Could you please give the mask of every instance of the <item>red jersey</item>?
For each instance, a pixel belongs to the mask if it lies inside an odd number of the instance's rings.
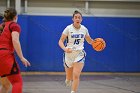
[[[14,52],[14,47],[13,46],[11,33],[14,31],[21,33],[20,32],[20,26],[16,23],[11,21],[9,22],[5,22],[5,26],[2,33],[0,35],[0,48],[4,48],[5,49],[10,50],[10,52]]]

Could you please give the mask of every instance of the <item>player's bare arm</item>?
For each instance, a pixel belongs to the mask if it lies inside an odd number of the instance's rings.
[[[15,31],[13,31],[12,34],[12,39],[13,45],[17,54],[22,62],[26,67],[29,66],[30,66],[30,64],[24,57],[22,53],[22,51],[19,39],[19,33]]]
[[[62,33],[62,37],[61,35],[59,42],[59,45],[65,52],[70,53],[73,51],[69,48],[67,48],[64,46],[64,42],[67,37],[67,35],[63,34]]]
[[[92,44],[93,40],[89,35],[86,35],[85,37],[86,41],[90,44]]]

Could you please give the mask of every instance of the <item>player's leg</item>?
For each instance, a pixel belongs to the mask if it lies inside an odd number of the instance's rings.
[[[21,75],[20,74],[17,74],[8,76],[7,77],[11,83],[12,85],[12,93],[22,93],[22,88],[23,84]]]
[[[66,77],[66,81],[65,79],[66,86],[69,86],[67,87],[71,86],[73,75],[72,76],[73,72],[73,67],[69,68],[65,67]]]
[[[73,71],[72,62],[74,62],[70,59],[72,59],[71,56],[72,58],[71,54],[67,53],[64,53],[63,57],[64,61],[63,59],[64,63],[65,71],[66,75],[66,79],[65,82],[66,86],[70,87],[72,82],[73,77],[72,73],[73,75]]]
[[[84,63],[80,62],[75,62],[73,66],[73,78],[72,87],[71,91],[72,89],[71,93],[75,93],[77,91],[79,84],[80,79],[80,75],[84,65]]]
[[[8,93],[8,92],[10,89],[10,84],[9,80],[5,77],[1,77],[3,78],[0,78],[0,82],[2,86],[0,90],[0,93]]]

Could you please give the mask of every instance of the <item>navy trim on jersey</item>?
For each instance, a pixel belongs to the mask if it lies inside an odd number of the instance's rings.
[[[69,68],[67,64],[65,62],[65,66],[68,68]]]

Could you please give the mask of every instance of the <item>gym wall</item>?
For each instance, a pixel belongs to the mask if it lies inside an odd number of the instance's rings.
[[[140,18],[127,17],[83,17],[83,21],[82,24],[86,26],[89,30],[89,32],[92,38],[95,38],[100,37],[105,39],[107,46],[104,51],[100,52],[96,52],[96,51],[92,49],[91,45],[85,43],[85,50],[87,53],[85,65],[83,71],[88,72],[94,71],[97,72],[139,72],[140,70],[140,58],[139,60],[140,54],[140,25],[139,27],[140,22]],[[23,71],[57,71],[64,71],[63,64],[63,53],[62,49],[58,46],[58,41],[60,37],[62,32],[66,26],[72,23],[71,16],[46,16],[24,15],[20,15],[19,18],[19,25],[20,23],[22,29],[21,38],[21,44],[25,55],[30,62],[31,62],[32,66],[28,68],[21,67]]]

